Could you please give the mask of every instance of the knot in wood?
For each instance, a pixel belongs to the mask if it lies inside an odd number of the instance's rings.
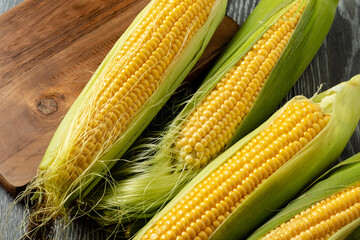
[[[54,99],[50,98],[43,98],[39,100],[37,104],[37,108],[39,112],[45,115],[47,115],[55,113],[58,109],[58,104]]]

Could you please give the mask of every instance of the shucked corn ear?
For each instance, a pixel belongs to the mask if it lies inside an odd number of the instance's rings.
[[[286,207],[250,236],[249,240],[267,239],[268,240],[275,239],[279,240],[292,239],[339,239],[345,239],[355,229],[360,225],[360,152],[340,164],[327,174],[327,178],[320,181]]]
[[[293,197],[313,179],[321,174],[340,154],[351,136],[360,118],[360,75],[348,82],[343,83],[309,100],[304,97],[296,97],[290,101],[267,121],[248,135],[239,141],[217,158],[202,171],[158,214],[142,229],[134,239],[243,239],[279,207]]]
[[[43,206],[58,208],[56,214],[62,211],[61,206],[69,207],[71,203],[79,194],[84,195],[96,182],[96,177],[110,168],[115,162],[110,160],[121,156],[156,114],[161,107],[180,84],[202,53],[225,13],[227,0],[189,0],[185,1],[177,0],[170,1],[160,0],[152,0],[138,16],[108,54],[67,114],[56,132],[40,165],[37,180],[34,185],[40,189],[36,195]]]
[[[103,224],[112,224],[140,217],[147,217],[153,214],[167,201],[178,192],[181,187],[199,171],[195,170],[204,166],[224,150],[257,125],[269,114],[273,111],[309,63],[320,46],[330,27],[336,8],[337,0],[326,1],[322,0],[262,0],[251,14],[209,74],[200,88],[190,100],[165,133],[161,135],[162,139],[157,146],[153,144],[138,146],[143,152],[135,156],[140,162],[128,167],[122,165],[113,171],[113,177],[120,176],[118,186],[113,186],[105,193],[101,190],[97,193],[98,197],[94,196],[96,215],[100,218],[99,222]],[[151,152],[147,155],[144,151]]]

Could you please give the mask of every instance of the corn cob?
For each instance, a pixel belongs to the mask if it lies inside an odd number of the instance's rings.
[[[134,157],[142,160],[129,166],[122,165],[111,173],[116,180],[117,175],[121,179],[105,192],[100,190],[88,201],[91,208],[96,210],[96,216],[101,224],[115,224],[138,218],[148,217],[152,215],[167,201],[173,197],[186,182],[198,173],[199,169],[203,167],[246,133],[273,111],[306,67],[316,52],[328,31],[335,12],[337,1],[298,0],[290,1],[272,1],[262,0],[242,27],[199,89],[161,137],[160,143],[155,146],[151,143],[139,146],[142,152]],[[316,31],[317,39],[311,37]],[[301,54],[306,51],[306,55]]]
[[[37,179],[28,189],[37,188],[38,192],[34,195],[45,208],[50,208],[51,219],[64,212],[79,195],[85,195],[98,180],[115,162],[110,160],[121,156],[151,120],[170,96],[180,84],[202,53],[225,13],[226,7],[226,0],[199,0],[175,1],[153,0],[148,5],[138,16],[116,44],[99,67],[79,97],[73,105],[57,130],[39,167]]]
[[[359,162],[360,158],[360,154],[357,154],[349,159],[334,167],[334,169],[321,178],[322,180],[300,196],[250,236],[249,240],[260,239],[326,239],[344,239],[356,228],[360,225],[360,166]]]
[[[232,137],[236,128],[249,110],[261,90],[266,78],[273,68],[288,42],[294,29],[302,14],[305,6],[299,7],[300,2],[297,2],[294,6],[287,11],[257,42],[247,54],[233,67],[228,72],[219,82],[211,92],[189,117],[189,119],[181,128],[180,135],[175,143],[176,149],[179,153],[181,161],[185,161],[190,166],[197,165],[204,166],[211,159],[218,155]]]
[[[198,175],[158,214],[140,232],[134,239],[243,239],[260,223],[274,211],[292,197],[329,166],[341,152],[355,129],[360,118],[360,75],[347,82],[339,85],[327,91],[320,96],[308,100],[303,97],[297,97],[292,100],[265,123],[241,140],[211,163]],[[345,116],[343,112],[355,111]],[[291,178],[291,182],[285,180]]]

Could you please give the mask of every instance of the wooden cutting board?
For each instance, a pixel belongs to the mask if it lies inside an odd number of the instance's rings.
[[[25,186],[35,175],[39,164],[50,140],[57,127],[69,108],[111,47],[149,0],[27,0],[0,16],[0,155],[0,181],[10,193],[15,194]],[[236,31],[239,26],[227,16],[218,29],[202,58],[192,72],[189,78],[198,78],[209,66]]]

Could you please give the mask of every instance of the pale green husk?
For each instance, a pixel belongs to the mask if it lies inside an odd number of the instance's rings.
[[[184,48],[181,53],[176,56],[163,74],[164,78],[159,87],[136,114],[130,125],[114,143],[95,158],[90,166],[71,184],[70,188],[60,190],[65,193],[53,198],[59,201],[52,203],[55,207],[59,205],[65,207],[59,211],[71,208],[74,200],[85,196],[103,176],[116,162],[114,159],[120,158],[145,128],[160,109],[180,84],[193,67],[205,49],[217,27],[225,15],[226,5],[226,0],[217,0],[205,24],[201,27]],[[64,160],[57,153],[60,144],[73,134],[72,127],[78,118],[81,118],[81,109],[86,108],[94,90],[101,85],[100,78],[104,69],[108,67],[126,40],[153,5],[158,0],[153,0],[147,6],[137,17],[126,31],[116,43],[94,74],[80,95],[71,107],[58,128],[51,142],[39,167],[39,175],[42,181],[46,181],[47,172],[51,166]],[[41,199],[43,195],[52,197],[58,193],[50,193],[38,192],[35,196]],[[35,180],[36,186],[41,185]]]
[[[327,175],[326,173],[327,178],[323,178],[306,192],[301,195],[289,205],[283,209],[275,216],[250,236],[248,240],[256,240],[266,235],[267,233],[281,224],[289,220],[302,211],[308,208],[312,205],[340,191],[352,186],[360,184],[360,152],[352,157],[333,168]],[[360,219],[357,219],[340,230],[330,238],[332,240],[345,239],[354,229],[360,225]]]
[[[339,237],[338,239],[334,238],[340,235],[337,235],[343,233],[341,232],[342,230],[338,233],[333,236],[335,237],[330,240],[340,240],[344,239],[349,240],[360,239],[360,219],[356,219],[353,223],[349,224],[349,226],[347,229],[347,225],[344,229],[348,232],[343,234],[344,237]]]
[[[356,127],[360,117],[360,74],[349,81],[341,84],[327,91],[322,94],[309,100],[322,106],[326,106],[326,112],[331,115],[330,120],[325,128],[308,144],[279,169],[258,186],[220,226],[208,239],[244,239],[261,224],[272,215],[284,204],[289,201],[312,181],[327,169],[341,153]],[[264,123],[245,137],[239,141],[217,158],[204,169],[161,211],[140,231],[134,239],[138,239],[159,219],[196,185],[204,179],[271,123],[281,112],[286,106],[292,102],[305,100],[307,98],[299,96],[291,100]]]
[[[140,154],[135,154],[134,160],[139,160],[134,164],[116,166],[111,173],[117,182],[106,186],[106,190],[100,190],[92,195],[88,203],[94,211],[92,215],[96,218],[100,224],[117,224],[140,218],[146,218],[153,215],[168,201],[193,177],[200,171],[196,169],[187,169],[177,161],[177,153],[172,150],[180,129],[188,117],[228,71],[232,67],[241,59],[271,26],[294,4],[297,0],[262,0],[243,25],[208,75],[199,89],[188,102],[180,113],[170,125],[166,131],[158,136],[160,140],[138,146],[136,148],[142,150]],[[331,25],[335,12],[337,0],[311,0],[301,2],[307,5],[302,17],[296,27],[292,36],[272,71],[269,75],[263,88],[251,109],[238,128],[227,147],[229,147],[243,136],[261,123],[277,106],[308,65],[323,41]]]

